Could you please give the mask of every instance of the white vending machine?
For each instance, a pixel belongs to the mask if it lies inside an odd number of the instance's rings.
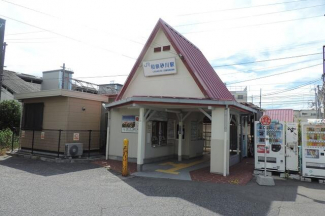
[[[285,128],[286,128],[285,132],[286,142],[285,153],[286,151],[286,170],[291,171],[299,171],[299,166],[298,162],[299,158],[298,139],[298,124],[296,123],[286,123]]]
[[[280,122],[272,122],[267,128],[267,133],[269,136],[269,145],[266,151],[266,168],[270,171],[285,172],[285,155],[284,132],[284,123]],[[256,121],[255,124],[255,169],[260,170],[264,169],[265,137],[265,131],[264,127],[260,122]]]
[[[325,123],[321,122],[322,123],[306,123],[302,125],[302,176],[306,177],[325,178]]]

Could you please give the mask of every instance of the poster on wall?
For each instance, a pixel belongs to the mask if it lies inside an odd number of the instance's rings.
[[[137,133],[138,131],[139,117],[137,116],[127,115],[129,116],[122,116],[122,132],[124,132]]]
[[[73,141],[79,141],[79,133],[73,133]]]
[[[41,132],[41,139],[45,139],[45,132]]]

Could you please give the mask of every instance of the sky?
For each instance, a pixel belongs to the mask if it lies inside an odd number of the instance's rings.
[[[123,84],[157,21],[160,17],[182,34],[202,51],[219,76],[230,90],[242,90],[247,87],[249,97],[248,101],[260,105],[260,89],[262,93],[262,108],[269,109],[285,108],[296,109],[314,109],[315,93],[314,89],[322,85],[321,76],[323,72],[322,54],[325,43],[325,0],[235,0],[231,1],[213,0],[160,1],[156,0],[135,1],[127,0],[112,1],[98,0],[0,0],[0,18],[6,20],[5,41],[8,45],[6,49],[5,69],[42,77],[42,71],[59,69],[64,62],[67,68],[74,71],[74,78],[98,84],[103,84],[113,82]]]

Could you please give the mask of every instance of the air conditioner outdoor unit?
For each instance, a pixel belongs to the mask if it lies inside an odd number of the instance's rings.
[[[71,157],[77,156],[81,156],[83,153],[83,144],[81,143],[66,143],[65,146],[65,155]]]

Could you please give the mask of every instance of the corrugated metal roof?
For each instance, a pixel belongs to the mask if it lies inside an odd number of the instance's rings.
[[[231,101],[235,100],[233,96],[226,87],[212,67],[203,54],[198,48],[179,33],[173,28],[161,19],[160,18],[151,34],[142,51],[134,66],[131,71],[121,91],[116,100],[120,100],[133,77],[145,54],[159,29],[161,28],[164,32],[174,48],[177,52],[183,56],[182,60],[198,86],[206,98],[214,100]]]
[[[275,120],[289,122],[293,122],[294,113],[292,109],[275,109],[271,110],[267,110],[263,113],[271,117],[272,120]]]
[[[27,82],[20,78],[20,76],[19,78],[15,72],[4,70],[3,73],[3,87],[7,88],[9,90],[14,93],[22,93],[35,92],[40,91],[41,87],[41,85],[39,84]]]

